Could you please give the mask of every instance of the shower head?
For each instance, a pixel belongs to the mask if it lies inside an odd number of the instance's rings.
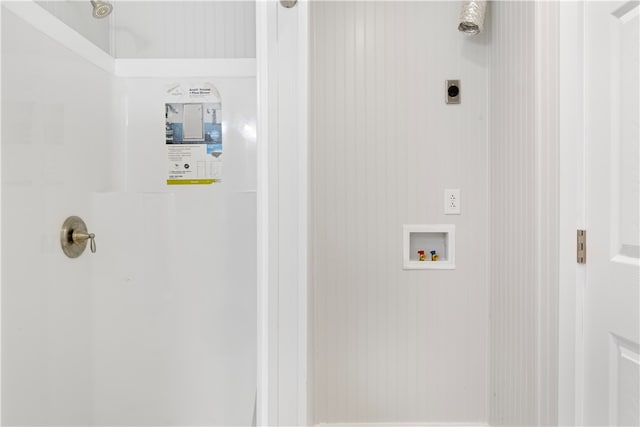
[[[94,18],[104,18],[108,16],[112,11],[113,7],[110,3],[106,1],[94,0],[90,0],[93,7],[93,12],[92,14]]]

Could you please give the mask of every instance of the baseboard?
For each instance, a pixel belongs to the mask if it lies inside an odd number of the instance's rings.
[[[316,424],[316,427],[490,427],[490,425],[486,423],[456,423],[454,422],[450,423],[445,423],[324,423]]]

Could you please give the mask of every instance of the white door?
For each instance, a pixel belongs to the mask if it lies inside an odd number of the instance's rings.
[[[184,104],[183,119],[183,141],[204,141],[203,118],[203,108],[202,104]]]
[[[639,137],[639,39],[640,1],[625,1],[621,2],[584,2],[584,24],[586,188],[587,256],[584,310],[584,425],[640,425],[640,326],[639,307],[640,303],[639,242]]]

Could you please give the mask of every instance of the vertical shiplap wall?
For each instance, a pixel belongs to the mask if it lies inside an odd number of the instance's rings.
[[[113,27],[115,46],[114,56],[118,58],[256,58],[256,25],[255,2],[250,0],[235,0],[233,1],[120,1],[115,4],[113,14]]]
[[[538,331],[539,290],[536,265],[537,225],[538,206],[536,196],[536,113],[535,2],[491,2],[492,39],[489,81],[489,103],[490,121],[489,130],[490,234],[491,255],[490,263],[490,425],[536,425],[538,417],[539,358]]]
[[[492,2],[492,38],[489,80],[489,128],[490,254],[489,279],[490,297],[490,425],[556,425],[558,418],[558,306],[559,145],[559,32],[559,6],[552,2]]]
[[[319,423],[362,422],[487,422],[487,355],[488,344],[487,245],[488,241],[487,190],[487,35],[469,38],[457,32],[458,2],[311,2],[310,105],[310,261],[314,305],[313,312],[315,421]],[[456,223],[456,270],[403,271],[401,232],[405,223]],[[443,216],[443,189],[461,188],[461,216]],[[445,105],[445,79],[462,80],[462,105]]]
[[[560,6],[558,2],[535,2],[535,23],[536,47],[535,51],[536,121],[535,129],[536,141],[536,235],[536,275],[538,290],[538,347],[537,351],[538,365],[538,414],[537,425],[550,426],[558,425],[559,321],[559,303],[560,239],[568,236],[560,233],[559,201],[560,193],[560,99],[558,95],[561,91],[560,70]]]
[[[104,51],[117,58],[256,58],[255,2],[251,0],[182,1],[115,1],[112,14],[107,19],[97,19],[92,16],[92,6],[89,1],[37,0],[38,4],[85,37]]]

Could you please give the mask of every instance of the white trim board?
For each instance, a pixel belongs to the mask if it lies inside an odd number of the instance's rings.
[[[319,423],[314,427],[393,427],[462,427],[490,427],[490,425],[485,423]]]
[[[1,287],[2,281],[0,280],[0,331],[2,330],[2,285]],[[2,422],[2,393],[0,388],[0,425]],[[1,332],[0,333],[0,367],[2,366],[2,339]],[[2,119],[1,121],[2,113],[2,104],[0,101],[0,135],[2,135]],[[2,175],[2,154],[1,154],[3,150],[0,149],[0,178]],[[2,22],[2,18],[3,10],[1,3],[0,5],[0,23]],[[2,263],[0,262],[0,279],[2,277]],[[0,368],[0,384],[2,384],[2,369]],[[0,70],[2,70],[2,55],[0,55]],[[2,84],[0,84],[0,99],[2,99]],[[2,246],[0,243],[0,260],[2,259]],[[0,30],[0,46],[2,46],[2,35]],[[2,219],[2,209],[0,209],[0,224]],[[2,241],[2,231],[0,227],[0,242]],[[2,196],[1,185],[0,186],[0,200],[2,200]]]
[[[267,353],[259,355],[269,379],[266,391],[258,399],[262,425],[279,425],[304,426],[309,424],[307,405],[307,272],[307,221],[306,194],[307,178],[306,58],[308,33],[307,18],[308,9],[303,2],[288,10],[276,2],[257,2],[258,31],[258,115],[260,147],[258,153],[259,174],[258,180],[259,220],[259,235],[260,249],[268,248],[268,253],[263,253],[266,271],[260,271],[262,298],[266,298],[267,322],[267,337],[262,337]]]
[[[560,97],[559,112],[560,123],[559,180],[559,247],[558,254],[559,258],[558,333],[558,425],[582,425],[583,401],[583,352],[584,344],[582,335],[585,273],[585,266],[576,264],[575,259],[575,243],[576,229],[584,229],[586,224],[585,203],[584,168],[585,161],[584,133],[584,60],[583,56],[584,46],[583,12],[584,5],[580,3],[567,2],[560,4],[560,47],[559,76],[565,96]]]
[[[309,162],[308,155],[309,133],[308,123],[309,107],[309,43],[310,39],[309,18],[310,13],[308,2],[303,1],[298,3],[297,9],[296,28],[297,43],[295,52],[297,65],[297,75],[298,83],[296,97],[298,114],[297,121],[297,138],[299,142],[298,161],[298,192],[297,196],[298,224],[298,246],[297,250],[299,254],[298,265],[298,291],[297,312],[299,325],[298,332],[298,389],[297,393],[299,397],[298,412],[298,421],[307,425],[312,424],[313,404],[313,395],[310,391],[309,371],[311,352],[309,346],[311,335],[309,320],[309,275],[308,266],[309,260],[308,245],[309,215],[308,209],[309,199]]]
[[[271,273],[268,255],[270,251],[270,203],[269,192],[270,184],[269,167],[270,139],[269,112],[270,108],[269,87],[269,65],[268,61],[269,49],[269,12],[268,5],[264,2],[256,2],[256,31],[257,107],[257,131],[259,143],[257,147],[257,265],[257,362],[256,426],[269,426],[270,416],[269,388],[271,381],[270,373],[277,377],[277,372],[271,372],[269,339],[270,333],[269,313],[271,300],[269,296],[269,278]]]

